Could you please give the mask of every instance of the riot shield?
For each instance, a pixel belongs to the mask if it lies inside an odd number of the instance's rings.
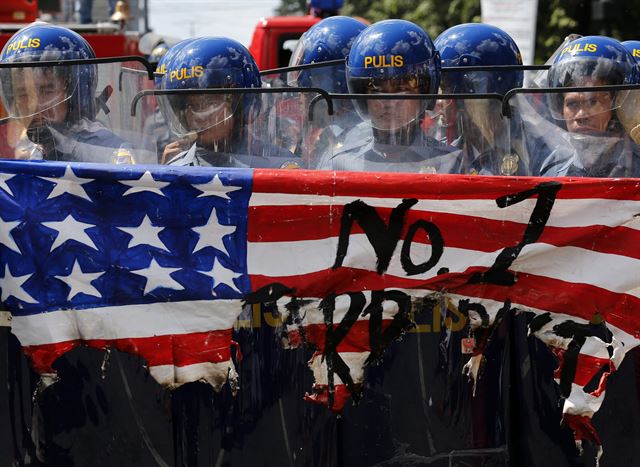
[[[133,96],[153,84],[153,74],[148,64],[139,57],[120,57],[111,59],[96,59],[53,62],[28,62],[0,65],[0,71],[2,99],[8,114],[7,130],[9,147],[6,156],[23,159],[37,159],[127,164],[153,162],[155,157],[155,145],[144,137],[142,120],[136,121],[129,116],[129,110]]]
[[[557,56],[570,42],[581,37],[579,34],[569,34],[557,48],[547,60],[543,66],[540,66],[539,70],[525,75],[524,87],[529,88],[544,88],[548,86],[547,72]]]
[[[518,90],[505,97],[504,110],[518,129],[517,134],[529,154],[532,175],[549,176],[628,177],[635,177],[639,172],[637,159],[639,152],[636,144],[627,132],[634,134],[637,123],[635,104],[640,88],[636,85],[608,86]]]
[[[227,88],[213,89],[156,90],[139,94],[131,111],[136,114],[139,103],[151,95],[157,98],[160,108],[174,139],[157,158],[163,164],[226,167],[251,167],[302,168],[307,166],[309,148],[316,132],[327,118],[321,114],[333,112],[324,90],[312,88]],[[310,113],[308,103],[318,96],[326,103],[317,107],[314,114]]]
[[[320,88],[331,93],[347,93],[346,81],[345,60],[333,60],[325,62],[286,67],[268,70],[264,70],[260,72],[261,79],[264,87],[309,87]]]
[[[336,126],[349,129],[337,136],[331,152],[316,156],[314,167],[319,169],[336,170],[442,173],[460,173],[498,175],[513,175],[522,172],[523,168],[511,150],[509,122],[501,117],[501,97],[495,94],[483,95],[422,95],[392,94],[360,95],[331,95],[335,103],[341,100],[351,102],[353,111],[340,115],[336,112],[332,118],[341,121]]]

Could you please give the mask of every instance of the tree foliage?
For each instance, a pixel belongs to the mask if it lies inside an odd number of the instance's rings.
[[[536,30],[536,49],[535,58],[537,63],[543,63],[571,32],[583,35],[598,34],[606,34],[621,40],[640,39],[640,31],[637,26],[640,22],[640,0],[538,0],[538,12]],[[420,25],[434,38],[449,27],[466,22],[479,22],[481,18],[480,0],[422,0],[418,2],[414,0],[346,0],[342,13],[346,15],[362,17],[372,22],[393,18],[406,19]],[[285,14],[305,11],[305,0],[283,0],[279,12]],[[598,3],[602,4],[605,18],[598,20]]]
[[[276,13],[283,16],[292,15],[303,14],[307,11],[306,0],[281,0],[280,6],[276,9]]]

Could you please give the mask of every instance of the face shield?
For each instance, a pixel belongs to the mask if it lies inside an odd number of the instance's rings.
[[[183,137],[190,134],[198,134],[219,126],[225,127],[229,132],[233,123],[232,118],[240,111],[241,95],[229,93],[213,94],[193,92],[195,93],[175,94],[158,98],[165,101],[164,106],[167,121],[172,131],[178,136]],[[165,89],[172,89],[172,82],[195,78],[201,79],[203,82],[220,83],[209,88],[234,88],[234,83],[243,82],[242,69],[204,69],[196,67],[192,69],[172,70],[165,78]]]
[[[550,111],[552,117],[563,124],[569,132],[598,135],[608,132],[617,131],[614,111],[623,105],[629,93],[628,91],[570,91],[549,95]]]
[[[325,133],[331,123],[327,101],[317,92],[299,90],[301,91],[269,93],[262,95],[262,104],[258,115],[251,127],[251,134],[256,135],[263,135],[276,146],[294,155],[300,166],[310,167],[310,161],[318,148],[324,144],[324,139],[328,133]]]
[[[616,112],[619,120],[625,130],[636,144],[640,144],[640,89],[634,89],[628,91],[625,99],[621,103]]]
[[[429,92],[430,86],[427,61],[422,63],[403,67],[401,76],[388,70],[393,70],[391,63],[388,68],[380,65],[376,68],[348,67],[348,85],[350,93],[359,94],[368,94],[373,96],[377,94],[398,94],[401,99],[354,99],[354,105],[364,121],[369,121],[374,129],[382,131],[401,131],[416,123],[422,116],[427,108],[432,107],[433,102],[418,100],[402,99],[401,96],[411,94],[425,94]],[[380,61],[386,58],[381,56]],[[373,61],[376,57],[371,57]],[[396,59],[401,57],[392,57]]]
[[[10,117],[36,121],[48,121],[56,123],[63,123],[69,109],[69,102],[75,93],[78,85],[78,79],[80,74],[78,66],[52,66],[50,67],[33,67],[5,68],[0,70],[0,77],[2,81],[3,99]]]
[[[143,63],[136,61],[117,61],[99,64],[89,58],[86,63],[55,66],[37,67],[16,63],[15,67],[0,69],[0,73],[3,77],[3,100],[10,104],[8,111],[10,120],[7,124],[11,149],[6,156],[24,159],[39,159],[106,163],[128,161],[132,163],[152,163],[157,161],[155,145],[145,134],[144,119],[150,113],[146,110],[131,118],[131,106],[134,95],[153,86],[153,82]],[[130,154],[126,157],[113,155],[126,150]]]
[[[294,68],[286,73],[287,85],[293,87],[310,87],[319,88],[331,93],[348,93],[345,62],[343,61],[333,61],[328,63],[309,66],[304,65],[299,68]]]
[[[579,57],[579,59],[558,62],[551,67],[548,73],[549,87],[553,88],[602,86],[623,84],[625,79],[619,65],[613,59],[600,57]],[[610,95],[595,93],[583,93],[583,97],[573,95],[571,101],[575,101],[576,105],[570,102],[569,107],[564,108],[566,99],[563,93],[550,100],[551,111],[555,118],[559,120],[569,119],[563,115],[565,111],[582,110],[588,115],[611,111],[620,105],[623,96]],[[574,117],[569,113],[570,118]]]
[[[623,155],[624,145],[624,136],[617,119],[611,110],[617,106],[611,102],[616,99],[616,92],[608,91],[593,91],[595,92],[537,93],[518,93],[510,97],[508,103],[512,121],[518,123],[517,136],[528,150],[531,170],[534,175],[555,176],[572,175],[566,170],[569,166],[585,171],[575,173],[582,176],[608,176],[612,173],[609,167],[615,166]],[[564,115],[559,115],[551,110],[550,102],[559,98],[566,102],[567,109]],[[624,101],[629,91],[619,91],[625,95]]]
[[[542,88],[548,86],[548,69],[554,62],[557,56],[574,40],[578,39],[583,36],[576,34],[569,34],[564,40],[556,49],[547,60],[543,68],[539,70],[533,70],[525,72],[524,79],[524,87],[529,88]]]
[[[204,124],[197,127],[201,131],[188,133],[179,127],[180,132],[172,132],[172,137],[164,152],[158,154],[158,160],[165,164],[176,165],[196,165],[220,167],[247,167],[296,168],[307,167],[309,149],[322,126],[310,116],[309,105],[316,98],[323,99],[321,94],[296,90],[272,91],[262,88],[228,90],[222,94],[210,94],[205,90],[190,90],[189,94],[181,94],[179,90],[156,96],[169,102],[176,97],[187,103],[186,97],[191,98],[189,110],[193,115],[188,118],[205,120],[215,118],[215,112],[223,112],[222,107],[230,105],[229,100],[238,103],[235,116],[218,125]],[[313,114],[317,115],[328,106],[320,103]],[[136,109],[140,107],[142,99],[137,99]],[[144,98],[152,98],[147,93]]]

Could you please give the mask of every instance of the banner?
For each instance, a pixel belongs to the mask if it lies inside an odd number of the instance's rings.
[[[514,39],[520,50],[523,56],[523,64],[530,65],[534,63],[535,51],[536,25],[538,4],[538,0],[525,0],[521,1],[507,0],[481,0],[481,16],[482,22],[496,26],[504,30]]]
[[[255,331],[242,330],[268,319],[286,353],[310,350],[306,384],[295,384],[295,399],[320,404],[339,414],[354,403],[371,404],[371,377],[384,368],[393,368],[392,393],[414,385],[438,385],[437,379],[454,380],[461,400],[443,403],[461,414],[461,425],[472,431],[465,448],[482,447],[502,453],[504,419],[495,421],[500,433],[497,440],[480,442],[477,438],[493,415],[482,411],[492,396],[498,406],[521,396],[503,391],[508,364],[508,323],[527,315],[527,332],[556,356],[555,384],[564,405],[555,423],[569,428],[580,448],[585,440],[598,448],[607,449],[592,421],[605,400],[609,378],[619,369],[628,352],[638,345],[640,332],[639,224],[640,200],[636,180],[492,177],[424,174],[387,174],[336,172],[91,165],[2,161],[0,181],[0,283],[3,304],[12,314],[12,330],[46,387],[57,380],[55,361],[75,348],[115,349],[145,358],[151,377],[170,390],[190,382],[205,381],[219,392],[227,383],[232,393],[260,399],[277,387],[288,391],[287,366],[279,367],[255,346]],[[253,353],[276,380],[257,390],[258,374],[238,379],[238,370]],[[437,361],[421,351],[408,356],[404,354],[421,334],[432,337],[440,362],[427,380],[422,372]],[[455,423],[444,409],[428,406],[424,410],[438,410],[437,423]],[[433,440],[431,456],[446,449]],[[420,373],[402,363],[416,360]]]

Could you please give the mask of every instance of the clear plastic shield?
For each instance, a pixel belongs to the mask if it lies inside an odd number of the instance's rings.
[[[558,54],[560,54],[570,42],[581,37],[579,34],[569,34],[550,56],[545,63],[545,68],[540,70],[529,72],[525,74],[524,87],[529,88],[544,88],[548,86],[548,69],[554,62]]]
[[[556,89],[541,93],[525,92],[514,94],[507,102],[511,117],[522,145],[527,149],[530,159],[532,175],[553,176],[626,177],[638,177],[638,146],[629,136],[640,120],[636,117],[637,111],[632,105],[638,97],[638,90],[625,90],[561,91]]]
[[[317,158],[316,168],[334,170],[472,174],[493,175],[513,175],[522,172],[522,164],[511,149],[509,121],[501,117],[501,102],[497,97],[482,99],[437,99],[433,96],[428,97],[395,95],[359,97],[354,105],[358,112],[350,112],[351,121],[347,121],[348,131],[342,134],[332,151]],[[367,110],[365,114],[361,110],[364,105]]]
[[[135,116],[131,116],[131,105],[134,98],[141,91],[154,89],[154,81],[150,77],[146,68],[142,63],[135,61],[127,61],[102,64],[98,64],[98,83],[96,93],[96,98],[98,103],[97,114],[97,120],[102,123],[116,135],[126,141],[135,150],[134,159],[136,163],[157,163],[157,156],[158,133],[154,131],[149,131],[149,122],[156,119],[154,115],[157,109],[157,103],[152,99],[144,101],[142,109]]]
[[[326,102],[318,105],[313,112],[309,111],[311,102],[322,96],[315,92],[286,91],[266,93],[250,89],[221,94],[208,94],[204,92],[189,92],[188,96],[203,103],[209,103],[209,108],[203,104],[200,109],[202,113],[214,114],[220,107],[220,96],[228,96],[227,102],[235,102],[233,115],[220,124],[192,126],[173,133],[174,139],[158,157],[163,163],[171,165],[183,165],[237,167],[304,168],[309,166],[309,155],[316,133],[326,124],[328,109]],[[175,93],[163,96],[168,104],[174,102]]]
[[[202,132],[214,127],[223,125],[230,120],[239,109],[240,95],[232,93],[214,94],[200,93],[189,93],[185,94],[175,94],[159,97],[165,102],[161,105],[172,131],[177,135],[184,136],[194,132]],[[207,82],[222,83],[229,83],[228,86],[215,86],[222,88],[233,88],[232,83],[243,82],[243,73],[241,69],[193,67],[191,71],[184,69],[173,71],[163,78],[162,89],[173,90],[172,83],[187,79],[196,80],[203,83],[202,88],[208,88]]]
[[[54,66],[50,67],[20,68],[7,68],[0,70],[0,78],[3,84],[2,89],[4,102],[7,103],[9,116],[16,118],[27,118],[40,119],[54,118],[64,110],[65,104],[76,92],[80,77],[81,68],[77,66]]]
[[[519,66],[510,68],[496,67],[477,67],[477,70],[471,67],[462,71],[456,71],[456,68],[450,68],[443,70],[441,77],[440,87],[443,93],[467,93],[480,94],[495,93],[503,95],[512,89],[522,87],[525,72],[523,67]]]
[[[322,89],[330,93],[347,93],[346,67],[344,62],[335,63],[335,61],[319,66],[294,68],[286,74],[287,85],[294,87],[313,87]]]
[[[86,63],[55,66],[31,66],[27,64],[17,64],[13,67],[0,70],[3,76],[2,97],[9,117],[3,126],[6,136],[3,156],[16,158],[127,164],[157,162],[155,144],[144,132],[144,119],[148,111],[140,112],[135,120],[129,115],[133,96],[153,83],[142,64],[136,61],[100,63],[90,61]]]

